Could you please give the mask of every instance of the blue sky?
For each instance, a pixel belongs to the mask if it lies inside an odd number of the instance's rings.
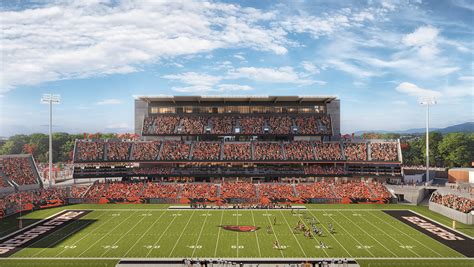
[[[39,102],[43,93],[60,93],[62,103],[54,107],[54,130],[74,133],[91,132],[133,132],[133,96],[138,95],[334,95],[341,99],[341,120],[343,134],[361,130],[395,130],[424,127],[424,109],[417,103],[422,96],[436,97],[438,103],[432,110],[432,127],[442,127],[473,120],[474,91],[473,56],[474,2],[466,0],[438,1],[224,1],[220,2],[184,1],[2,1],[0,12],[1,41],[0,106],[0,137],[20,133],[47,132],[48,108]]]

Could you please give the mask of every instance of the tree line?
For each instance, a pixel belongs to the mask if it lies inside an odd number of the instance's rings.
[[[438,132],[432,132],[430,135],[430,165],[440,167],[469,167],[474,159],[474,133],[451,133],[444,135]],[[48,135],[40,133],[35,133],[28,135],[14,135],[7,139],[4,143],[0,145],[0,155],[15,154],[32,154],[38,162],[48,162],[49,140]],[[426,139],[424,135],[419,135],[401,136],[398,134],[386,134],[368,133],[358,138],[371,139],[401,139],[402,153],[405,165],[425,165],[425,150]],[[67,162],[72,160],[75,139],[93,138],[102,139],[126,138],[124,139],[137,139],[138,136],[131,134],[105,134],[101,133],[93,134],[70,134],[69,133],[53,133],[53,162]]]

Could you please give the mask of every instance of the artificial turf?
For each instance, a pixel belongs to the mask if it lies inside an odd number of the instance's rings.
[[[306,205],[308,210],[296,213],[286,210],[170,210],[167,205],[115,205],[75,205],[33,212],[23,216],[25,225],[44,218],[65,209],[86,209],[92,211],[80,219],[15,253],[6,260],[0,260],[0,266],[39,266],[61,264],[60,258],[82,258],[80,266],[114,266],[118,258],[309,258],[351,258],[360,259],[363,266],[386,266],[387,262],[396,264],[405,262],[414,264],[402,266],[425,266],[429,261],[416,261],[416,258],[459,258],[458,266],[472,266],[473,262],[461,254],[384,213],[380,209],[410,209],[449,226],[449,219],[419,207],[396,205]],[[308,226],[312,218],[316,219],[318,228],[323,228],[324,235],[311,239],[293,230],[299,220]],[[12,217],[1,220],[1,236],[16,230],[16,218]],[[261,228],[254,232],[236,232],[223,229],[222,225],[256,226]],[[474,230],[472,226],[460,225],[461,230],[471,236]],[[385,261],[376,258],[412,258],[411,262],[406,259]],[[328,228],[330,222],[337,232],[330,235]],[[282,248],[276,250],[273,246],[276,239]],[[319,248],[319,240],[326,244],[329,248]],[[76,261],[66,260],[68,266]],[[84,259],[95,258],[91,263]],[[272,231],[267,232],[267,227],[271,227]],[[31,258],[39,258],[32,263]],[[276,225],[272,224],[275,217]]]

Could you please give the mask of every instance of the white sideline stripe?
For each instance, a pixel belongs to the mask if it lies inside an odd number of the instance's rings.
[[[442,255],[433,249],[431,247],[427,246],[421,242],[417,239],[410,235],[409,235],[403,231],[402,231],[390,223],[383,220],[372,214],[370,213],[372,212],[367,212],[372,216],[373,216],[382,221],[386,224],[393,228],[397,231],[401,233],[406,236],[415,241],[424,247],[430,250],[436,254],[440,256]],[[414,230],[419,233],[430,238],[429,236],[410,226]],[[394,221],[399,222],[405,225],[409,226],[410,225],[405,224],[401,221],[397,220]],[[441,244],[442,244],[442,243],[436,240],[435,241],[437,242]],[[453,248],[451,248],[443,244],[443,245],[451,249]],[[385,215],[392,217],[390,215],[386,214]],[[455,252],[459,253],[458,251]]]
[[[280,212],[286,223],[295,240],[297,241],[298,245],[306,258],[307,256],[307,255],[303,248],[302,248],[301,244],[294,233],[293,233],[292,229],[287,220],[285,216],[281,210],[280,211]],[[324,251],[327,256],[328,256],[327,252],[325,251]]]
[[[80,258],[72,257],[63,257],[59,258],[49,257],[17,257],[13,258],[0,258],[0,261],[19,260],[75,260],[73,261],[82,260],[124,260],[128,261],[132,260],[143,261],[158,261],[177,260],[181,260],[185,257],[171,258],[128,258],[106,257],[98,258],[100,257],[84,257]],[[474,261],[474,258],[460,257],[447,257],[443,258],[437,257],[425,257],[421,258],[413,257],[385,257],[387,258],[379,257],[359,257],[355,260],[445,260],[449,261],[453,260],[457,260]],[[326,260],[341,259],[354,260],[354,258],[342,258],[338,257],[328,258],[317,258],[313,257],[305,258],[277,258],[273,257],[261,258],[209,258],[203,257],[199,259],[205,260],[216,259],[224,259],[230,261],[262,260],[271,260],[294,261],[304,261],[309,259],[314,260]]]

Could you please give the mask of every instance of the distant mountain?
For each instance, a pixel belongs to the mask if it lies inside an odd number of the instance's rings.
[[[439,132],[443,134],[451,133],[456,132],[460,132],[469,133],[474,132],[474,122],[468,122],[460,124],[451,126],[444,128],[430,128],[430,132],[433,131]],[[355,132],[355,135],[360,135],[364,133],[382,133],[380,134],[388,133],[409,134],[420,134],[425,133],[425,128],[413,128],[415,129],[411,129],[396,131],[377,130],[367,131],[359,131]]]

